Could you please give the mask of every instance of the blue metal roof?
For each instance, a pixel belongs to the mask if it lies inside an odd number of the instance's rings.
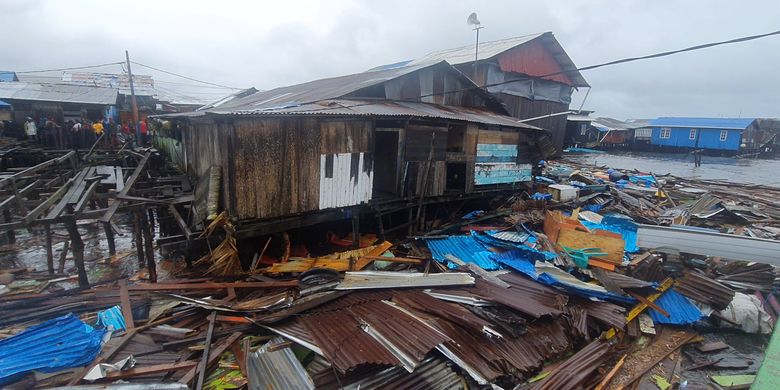
[[[684,117],[661,117],[650,121],[650,126],[657,127],[674,127],[697,128],[734,129],[743,130],[750,126],[756,119],[754,118],[706,118]]]
[[[432,254],[433,259],[446,264],[452,268],[458,267],[446,259],[446,255],[452,255],[465,262],[476,264],[482,268],[488,270],[495,270],[499,268],[499,264],[491,258],[492,253],[471,235],[464,236],[452,236],[445,238],[425,239],[426,243]]]
[[[0,108],[6,108],[11,106],[10,104],[1,100],[0,101]]]
[[[34,370],[44,372],[55,372],[63,369],[84,366],[92,362],[101,350],[105,330],[93,328],[72,314],[56,318],[31,327],[18,334],[0,341],[0,385],[16,376]]]
[[[655,304],[669,313],[669,318],[653,309],[649,309],[649,315],[655,323],[683,325],[695,323],[703,317],[701,310],[693,304],[684,296],[677,293],[672,287],[655,301]]]

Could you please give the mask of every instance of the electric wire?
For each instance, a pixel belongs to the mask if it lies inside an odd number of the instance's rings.
[[[90,65],[86,66],[72,67],[53,69],[40,70],[22,71],[16,71],[15,73],[23,74],[32,73],[38,73],[51,72],[60,71],[75,70],[102,67],[114,65],[119,65],[124,63],[122,62],[114,62],[110,63],[95,65]]]
[[[236,90],[241,90],[246,88],[240,88],[227,86],[219,84],[209,82],[193,78],[172,72],[140,63],[133,61],[129,61],[133,64],[137,65],[167,74],[183,78],[192,81],[198,82],[200,83],[222,88]]]

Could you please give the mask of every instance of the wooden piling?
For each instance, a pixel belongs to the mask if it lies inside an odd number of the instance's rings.
[[[84,262],[84,245],[77,228],[76,222],[74,216],[66,216],[63,221],[68,231],[72,245],[74,259],[78,273],[79,287],[87,287],[89,284]]]
[[[47,261],[47,266],[49,274],[54,274],[54,261],[52,237],[51,226],[48,224],[46,224],[45,229],[45,241]]]
[[[70,241],[66,240],[63,247],[62,251],[60,254],[58,270],[58,273],[62,274],[64,271],[67,254],[69,250]]]
[[[359,223],[360,221],[359,209],[355,208],[352,212],[352,248],[357,250],[360,246],[360,230]]]
[[[153,245],[152,230],[146,213],[142,211],[139,212],[141,219],[141,228],[146,254],[146,259],[150,282],[157,283],[157,278],[155,258]]]
[[[116,250],[114,232],[110,222],[106,223],[102,223],[105,233],[108,245],[109,253],[112,256],[116,254]]]
[[[133,234],[136,248],[139,267],[143,267],[145,264],[145,255],[144,250],[143,239],[141,231],[141,224],[140,211],[134,211],[134,219]]]

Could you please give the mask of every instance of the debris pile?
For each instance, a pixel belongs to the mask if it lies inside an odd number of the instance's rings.
[[[218,215],[202,236],[215,243],[212,250],[191,266],[171,265],[169,275],[152,282],[143,271],[129,279],[101,281],[73,289],[10,289],[0,296],[0,384],[9,388],[44,388],[86,385],[108,389],[124,380],[143,388],[358,389],[381,388],[451,389],[455,388],[590,389],[702,387],[727,383],[752,384],[763,355],[754,352],[763,349],[780,311],[775,292],[776,270],[765,251],[779,248],[780,190],[775,189],[581,167],[561,163],[549,167],[530,193],[515,192],[494,211],[463,210],[431,231],[384,241],[367,234],[353,248],[317,257],[299,256],[289,246],[280,259],[268,262],[262,253],[244,265],[227,215]],[[710,253],[736,244],[742,245],[730,252]],[[21,278],[31,270],[7,270]],[[341,239],[330,237],[328,244],[337,247]]]

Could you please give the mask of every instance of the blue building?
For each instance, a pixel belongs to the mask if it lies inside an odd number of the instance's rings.
[[[679,117],[663,117],[649,121],[652,129],[651,144],[662,147],[673,148],[691,148],[737,152],[741,149],[742,145],[746,148],[750,149],[754,147],[756,142],[753,138],[752,132],[756,119],[752,118],[701,118]]]

